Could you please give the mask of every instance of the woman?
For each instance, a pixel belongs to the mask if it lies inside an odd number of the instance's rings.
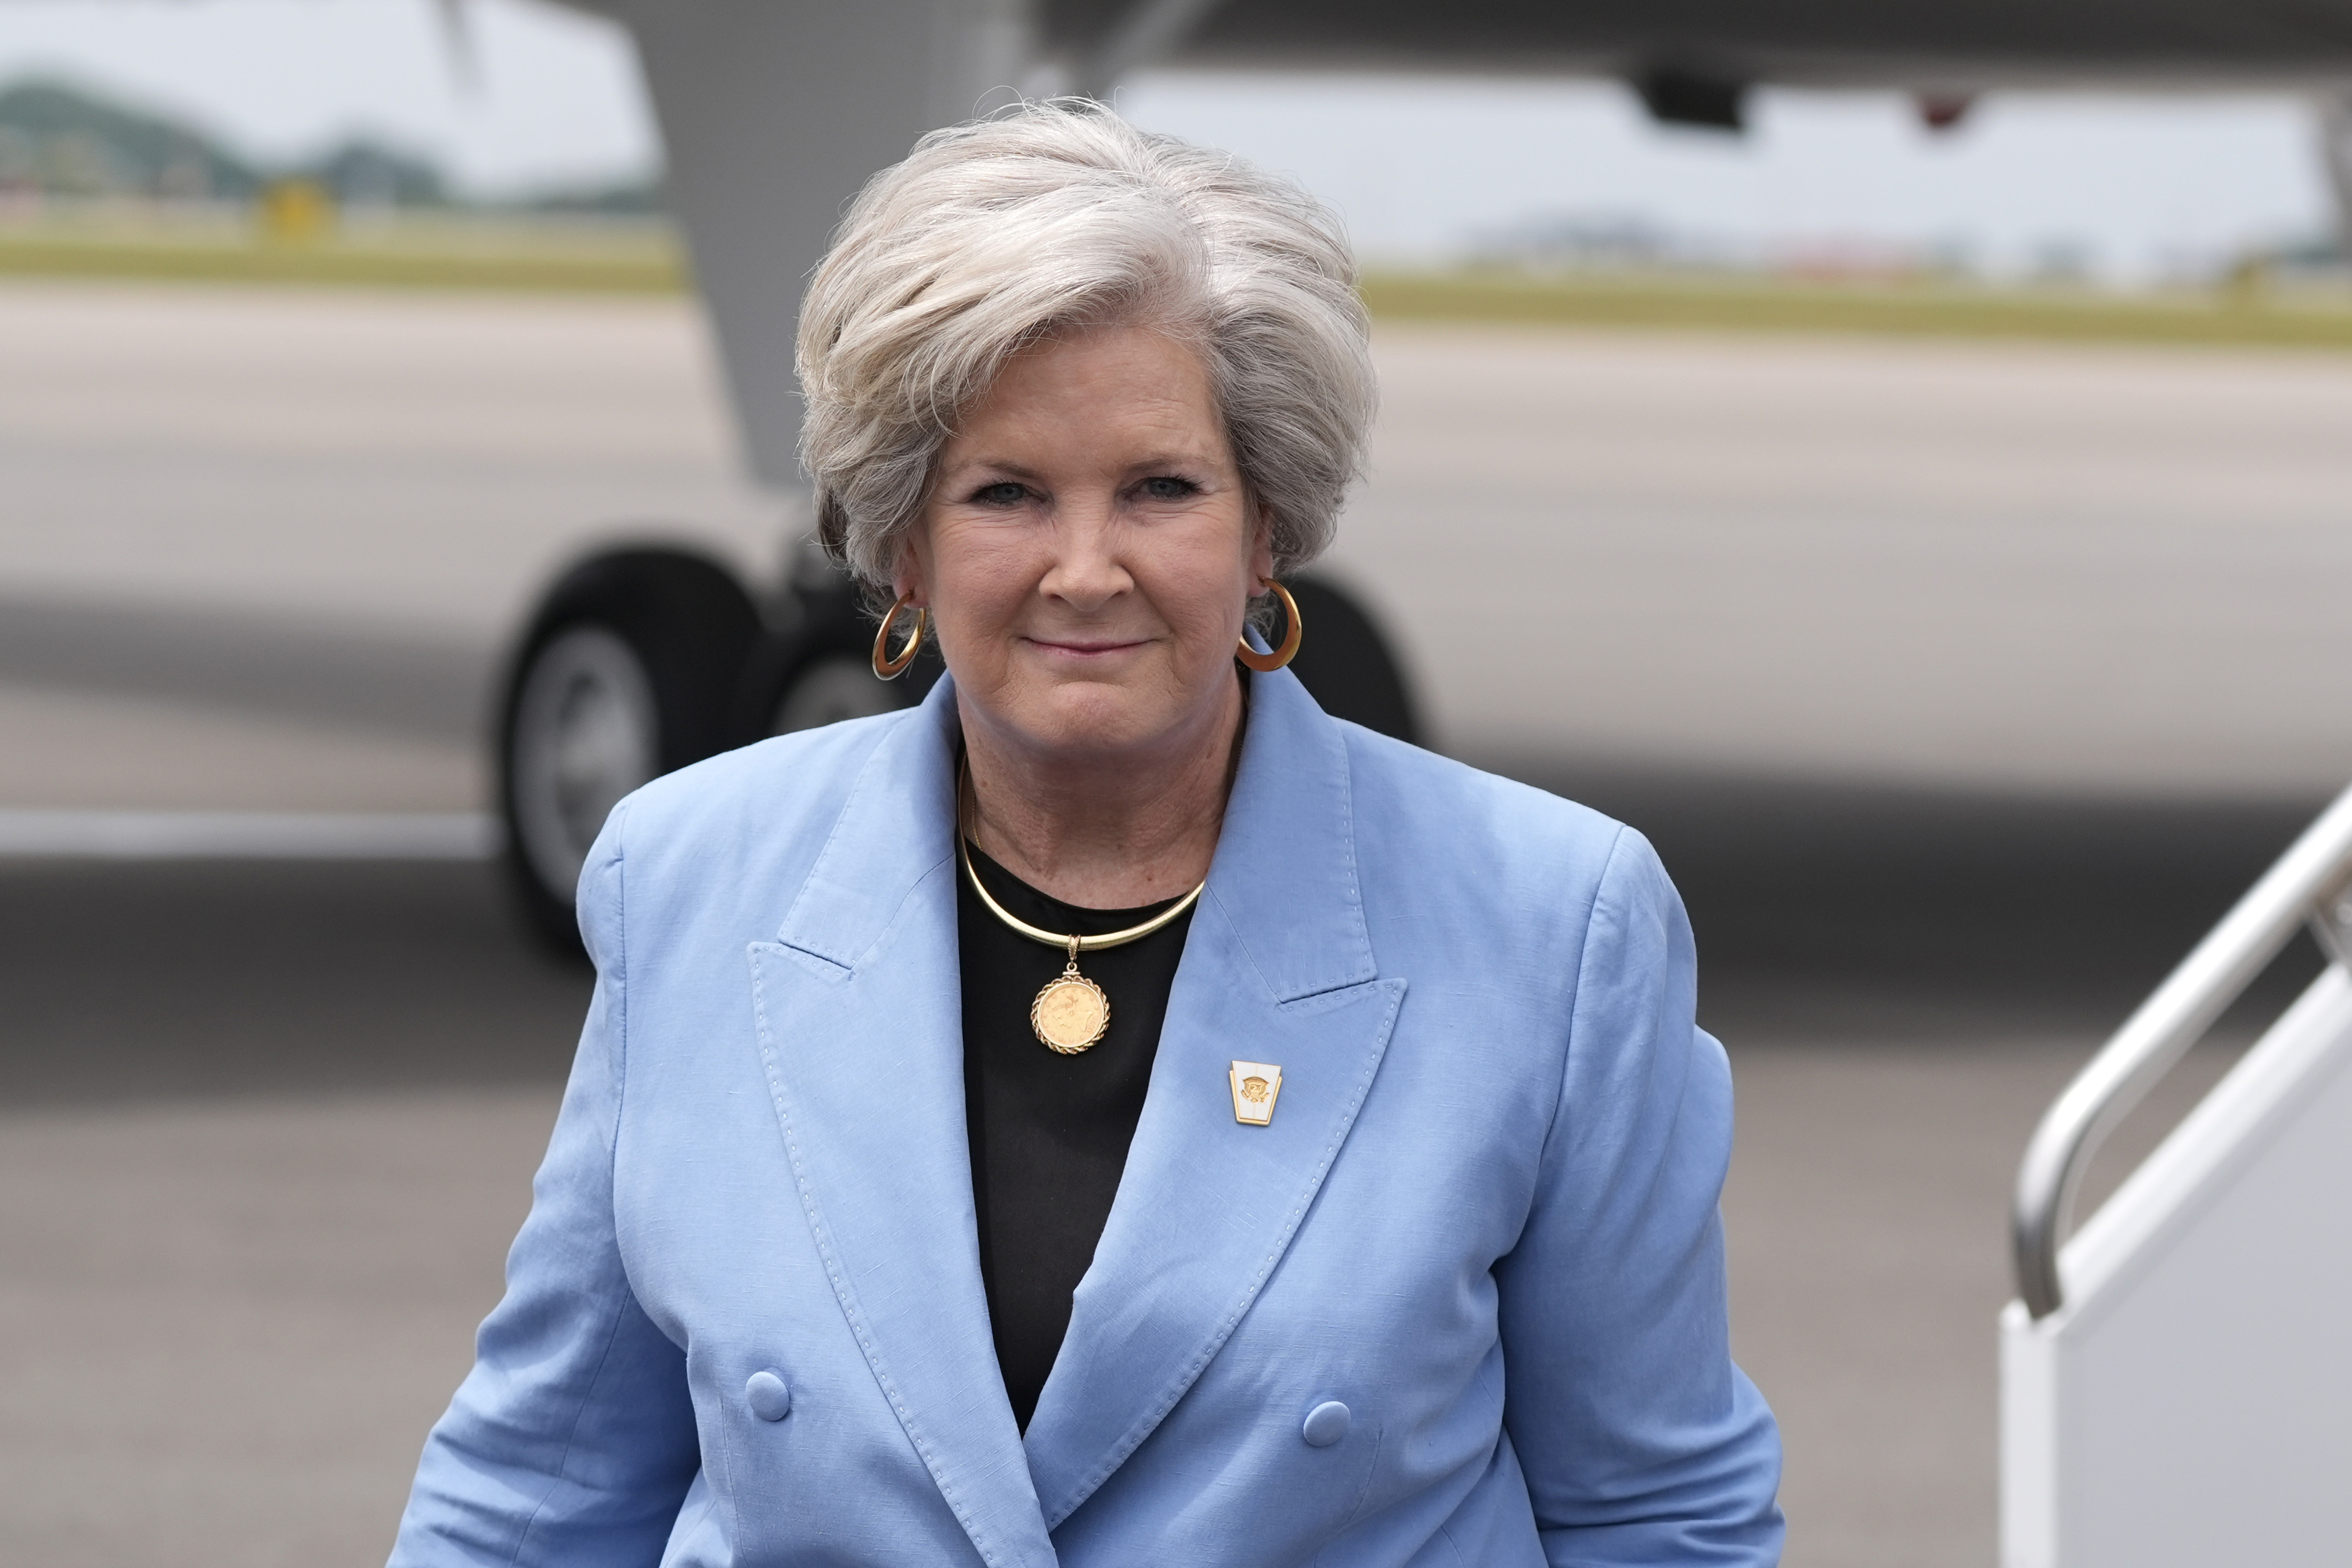
[[[805,300],[799,362],[824,542],[892,605],[875,657],[886,673],[934,636],[949,672],[918,710],[766,742],[656,781],[616,808],[583,876],[579,911],[599,979],[571,1084],[476,1367],[427,1443],[395,1563],[1752,1563],[1778,1556],[1778,1441],[1769,1411],[1728,1358],[1717,1200],[1732,1130],[1724,1055],[1694,1024],[1693,944],[1676,896],[1643,839],[1581,809],[1328,718],[1244,620],[1250,602],[1326,545],[1373,409],[1364,318],[1338,225],[1295,187],[1083,106],[1043,105],[935,134],[861,195]]]

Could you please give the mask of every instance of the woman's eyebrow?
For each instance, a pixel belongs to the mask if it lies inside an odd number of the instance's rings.
[[[1148,455],[1128,465],[1129,471],[1135,472],[1174,466],[1197,467],[1214,467],[1217,462],[1212,455],[1201,452],[1171,451]]]
[[[992,458],[974,457],[959,462],[950,473],[957,481],[965,481],[982,473],[995,474],[1026,482],[1034,482],[1038,477],[1036,472],[1024,465]]]
[[[984,456],[972,456],[957,461],[947,472],[946,480],[951,485],[968,484],[984,475],[994,475],[1028,483],[1040,483],[1040,472],[1022,463]],[[1210,455],[1197,452],[1172,451],[1150,455],[1124,465],[1121,471],[1132,475],[1146,475],[1153,470],[1179,466],[1190,468],[1215,466],[1215,458]]]

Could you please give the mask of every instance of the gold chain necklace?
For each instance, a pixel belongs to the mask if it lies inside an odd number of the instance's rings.
[[[1160,931],[1191,909],[1205,889],[1205,879],[1167,909],[1134,926],[1097,936],[1052,932],[1024,922],[1004,908],[986,889],[972,861],[970,841],[960,821],[957,838],[963,869],[975,893],[990,912],[1017,934],[1046,946],[1066,948],[1067,960],[1064,972],[1043,987],[1032,1003],[1031,1022],[1039,1040],[1057,1054],[1076,1055],[1097,1044],[1108,1028],[1109,1002],[1102,988],[1077,969],[1079,953],[1105,950],[1139,940]],[[963,776],[959,778],[959,818],[962,817]]]

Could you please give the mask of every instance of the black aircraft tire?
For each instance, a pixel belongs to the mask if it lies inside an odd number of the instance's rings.
[[[1402,668],[1374,622],[1347,593],[1314,575],[1305,575],[1286,583],[1298,602],[1305,631],[1298,652],[1289,666],[1328,713],[1412,744],[1421,743],[1417,718]],[[1277,646],[1283,627],[1276,625]]]
[[[846,580],[837,578],[798,593],[796,616],[790,635],[764,639],[752,653],[734,705],[733,733],[737,745],[845,719],[878,715],[919,703],[941,671],[934,642],[928,640],[912,666],[896,680],[886,683],[873,674],[870,661],[877,625]],[[908,622],[902,618],[893,645],[902,643]]]
[[[572,904],[579,865],[614,800],[651,778],[714,754],[730,743],[730,704],[760,632],[757,609],[731,574],[708,559],[672,551],[642,550],[599,557],[569,572],[543,601],[511,660],[499,710],[498,757],[507,878],[529,928],[560,952],[580,951]]]

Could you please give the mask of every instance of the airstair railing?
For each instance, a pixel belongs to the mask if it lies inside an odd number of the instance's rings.
[[[2334,963],[2352,964],[2352,789],[2347,789],[2315,821],[2141,1006],[2054,1102],[2036,1129],[2019,1169],[2013,1202],[2012,1249],[2018,1292],[2033,1320],[2057,1312],[2063,1300],[2057,1259],[2083,1176],[2100,1144],[2150,1088],[2190,1049],[2306,923]]]

